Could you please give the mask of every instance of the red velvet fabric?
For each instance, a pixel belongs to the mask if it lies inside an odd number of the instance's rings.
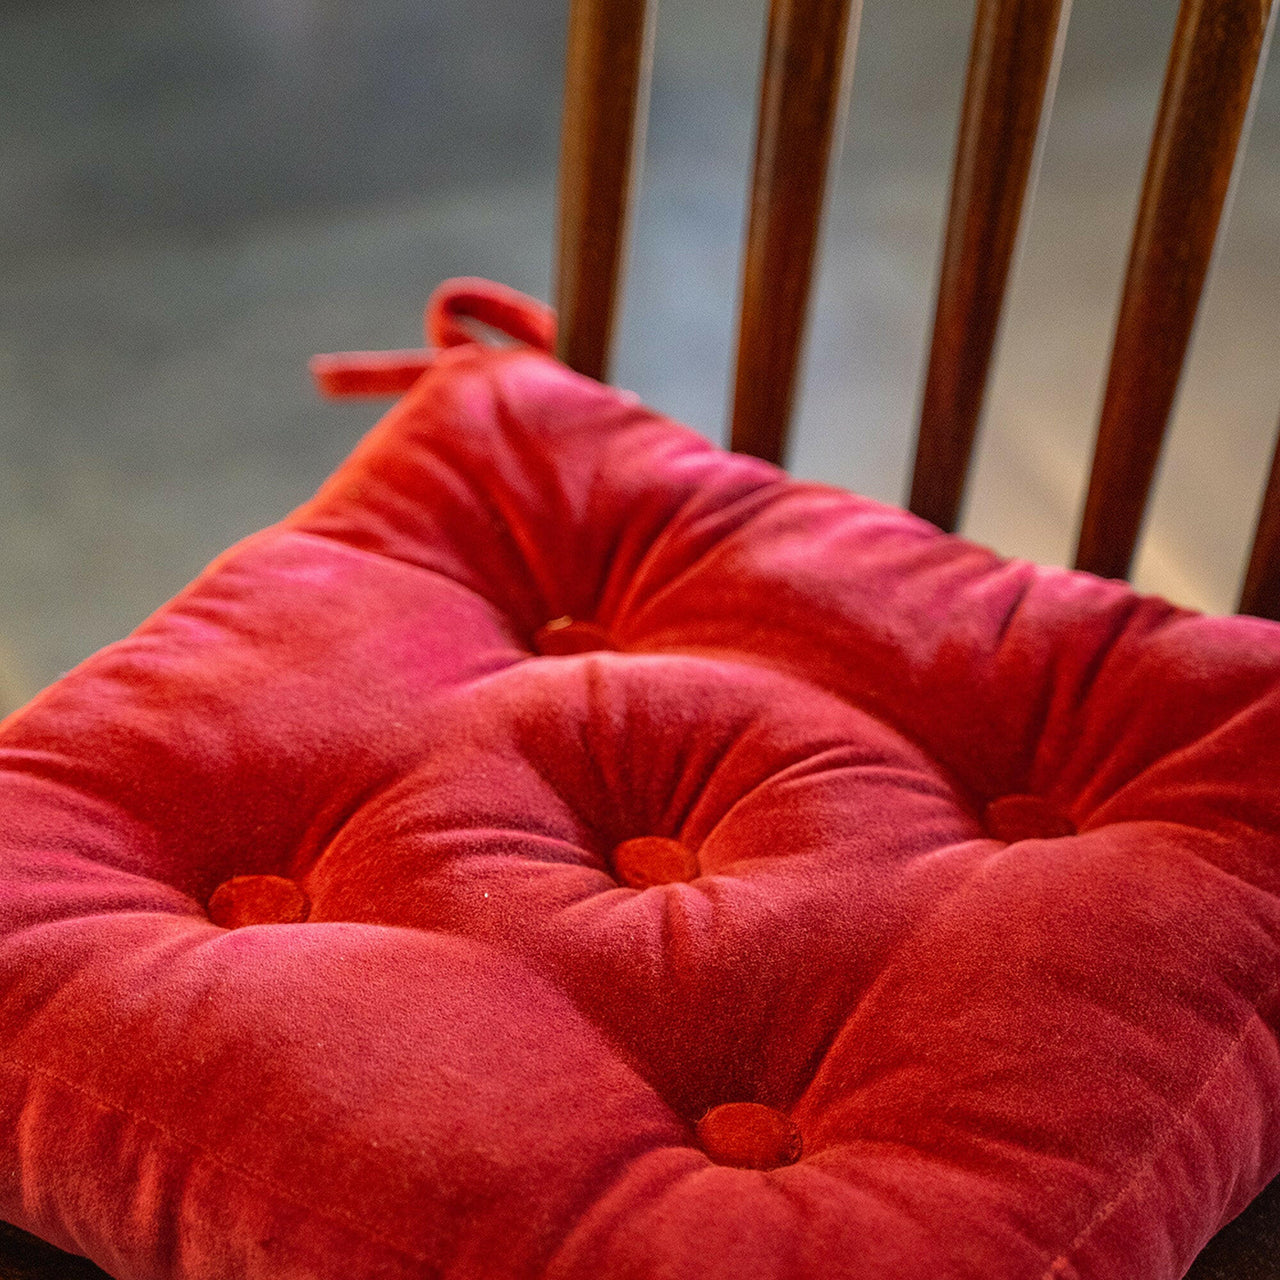
[[[511,350],[462,341],[469,285],[444,297],[440,354],[398,360],[427,370],[311,503],[227,554],[143,626],[54,685],[0,727],[0,1217],[93,1259],[119,1280],[341,1280],[440,1276],[748,1280],[1173,1280],[1280,1167],[1280,628],[1258,620],[1201,618],[1112,582],[1002,559],[902,513],[733,455],[551,360],[546,313],[527,309]]]

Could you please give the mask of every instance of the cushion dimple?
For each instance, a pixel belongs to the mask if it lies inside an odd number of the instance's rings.
[[[571,656],[595,651],[616,649],[616,645],[606,630],[592,622],[574,619],[566,615],[548,622],[536,632],[533,641],[535,649],[544,656]]]
[[[0,1216],[105,1261],[119,1280],[519,1277],[524,1280],[674,1275],[693,1280],[1175,1280],[1207,1237],[1280,1169],[1280,629],[1253,620],[1200,618],[1111,582],[1002,559],[899,512],[732,455],[532,350],[487,351],[471,342],[442,354],[310,504],[225,556],[136,633],[67,676],[0,731]]]
[[[1028,794],[1012,794],[995,799],[987,805],[983,814],[983,824],[994,838],[1011,843],[1029,839],[1054,839],[1076,834],[1076,826],[1067,815],[1058,810],[1042,797]]]
[[[212,894],[208,906],[209,916],[213,923],[223,928],[234,929],[250,925],[302,923],[308,916],[309,902],[305,892],[292,880],[274,875],[240,875],[223,882]]]
[[[764,1170],[792,1164],[800,1158],[803,1148],[802,1137],[799,1130],[786,1115],[776,1109],[756,1103],[727,1103],[713,1108],[697,1123],[696,1130],[698,1140],[709,1157],[718,1163],[741,1168]]]
[[[677,841],[661,837],[637,837],[622,843],[615,849],[612,860],[618,879],[632,888],[643,889],[659,885],[691,881],[699,875],[699,866],[696,853]]]

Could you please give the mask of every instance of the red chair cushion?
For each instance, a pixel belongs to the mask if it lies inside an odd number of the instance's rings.
[[[550,359],[548,318],[531,304],[467,284],[437,302],[438,356],[324,364],[338,389],[412,389],[307,506],[231,551],[137,631],[57,682],[0,729],[0,1217],[94,1260],[119,1280],[363,1280],[367,1277],[668,1277],[687,1280],[1173,1280],[1280,1167],[1280,628],[1254,619],[1200,617],[1104,580],[1002,559],[899,512],[732,455]],[[498,350],[467,340],[466,313],[501,322],[531,345]]]

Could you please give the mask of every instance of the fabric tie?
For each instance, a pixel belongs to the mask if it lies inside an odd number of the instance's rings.
[[[441,350],[460,345],[485,342],[484,336],[473,328],[477,322],[522,344],[551,354],[555,350],[556,314],[544,303],[505,286],[479,278],[459,278],[445,281],[431,295],[425,314],[426,347],[421,349],[377,352],[351,352],[317,355],[308,364],[320,392],[330,398],[393,396],[406,392],[431,365]]]

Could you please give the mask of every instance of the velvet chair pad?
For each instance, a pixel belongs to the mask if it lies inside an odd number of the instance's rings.
[[[550,317],[509,292],[464,281],[438,296],[430,328],[439,353],[326,362],[319,371],[332,390],[409,390],[310,504],[228,553],[136,632],[76,669],[0,726],[0,1217],[127,1280],[350,1280],[367,1277],[677,1277],[695,1280],[1175,1280],[1280,1169],[1280,627],[1251,619],[1198,617],[1113,582],[1003,559],[897,511],[722,452],[624,394],[571,374],[548,356]],[[522,343],[500,350],[469,340],[467,315],[508,328]]]

